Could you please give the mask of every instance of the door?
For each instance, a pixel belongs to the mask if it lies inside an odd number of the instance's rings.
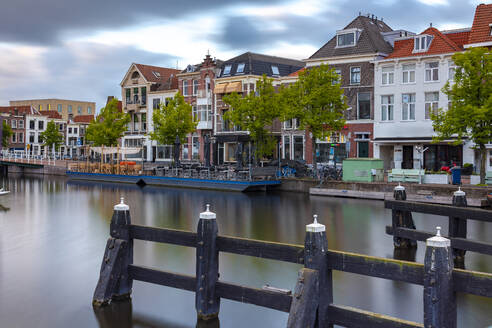
[[[403,146],[403,155],[402,168],[405,169],[413,169],[413,146]]]
[[[369,157],[369,142],[365,142],[365,141],[363,142],[357,142],[358,146],[358,157],[362,158],[366,158]]]

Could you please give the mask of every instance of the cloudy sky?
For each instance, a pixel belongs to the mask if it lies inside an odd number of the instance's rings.
[[[208,50],[212,56],[225,60],[246,51],[303,59],[307,58],[332,37],[336,30],[344,28],[359,12],[373,14],[384,19],[392,28],[421,32],[432,22],[435,27],[447,29],[471,26],[475,6],[482,2],[489,4],[492,0],[261,0],[234,1],[230,0],[183,0],[179,1],[159,0],[132,1],[128,0],[17,0],[3,2],[0,12],[0,105],[7,105],[10,99],[61,98],[96,101],[98,109],[103,106],[108,95],[121,96],[119,85],[130,64],[134,62],[159,66],[184,68],[188,64],[199,63]]]

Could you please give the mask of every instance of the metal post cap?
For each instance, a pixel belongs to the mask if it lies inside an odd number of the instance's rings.
[[[200,214],[200,219],[216,219],[216,213],[210,211],[210,204],[206,204],[206,211],[201,213]]]
[[[466,193],[460,189],[462,188],[460,186],[457,192],[456,190],[454,193],[454,196],[466,196]]]
[[[306,225],[306,231],[309,232],[323,232],[326,230],[325,225],[321,224],[318,223],[317,220],[318,215],[314,214],[313,217],[314,219],[312,224]]]
[[[125,211],[129,210],[129,206],[125,204],[124,203],[124,197],[121,197],[120,199],[120,203],[114,206],[114,210],[117,211]]]
[[[426,241],[426,245],[429,247],[450,247],[450,240],[446,238],[442,237],[440,231],[441,231],[441,227],[437,226],[439,227],[436,227],[437,231],[436,236],[429,238]]]
[[[399,190],[405,191],[405,187],[400,185],[402,184],[400,182],[397,187],[396,185],[394,189],[396,191],[401,191]]]

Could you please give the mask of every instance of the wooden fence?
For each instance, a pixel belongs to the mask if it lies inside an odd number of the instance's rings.
[[[428,239],[424,264],[376,257],[328,249],[325,226],[316,222],[306,226],[305,246],[255,240],[218,235],[216,215],[208,209],[200,215],[197,232],[150,227],[131,224],[129,207],[123,203],[123,198],[121,203],[115,206],[110,228],[110,233],[101,267],[100,276],[93,298],[93,304],[98,307],[114,300],[130,298],[133,280],[141,281],[195,292],[195,306],[199,321],[217,318],[222,298],[264,307],[289,313],[287,327],[330,327],[334,324],[347,327],[456,327],[456,292],[492,297],[492,274],[453,269],[452,253],[449,240],[438,235]],[[351,307],[334,304],[332,270],[336,270],[423,286],[424,304],[424,325]],[[253,288],[219,280],[218,264],[219,251],[305,265],[300,271],[294,292],[272,288],[263,289]],[[196,247],[196,276],[163,271],[133,264],[133,243],[134,239],[192,247]]]
[[[483,254],[492,255],[492,244],[486,242],[467,239],[467,220],[475,220],[485,222],[492,222],[492,211],[484,209],[472,208],[467,208],[466,194],[460,190],[456,191],[453,196],[452,205],[441,205],[406,201],[406,195],[404,187],[400,186],[395,188],[394,196],[395,200],[389,200],[385,201],[385,208],[392,209],[392,225],[386,227],[386,233],[394,236],[394,244],[396,248],[401,248],[416,247],[415,241],[424,241],[433,236],[433,234],[427,231],[417,230],[412,218],[412,212],[430,214],[448,217],[449,222],[448,237],[450,239],[455,265],[460,266],[464,266],[464,256],[466,251],[478,252]]]

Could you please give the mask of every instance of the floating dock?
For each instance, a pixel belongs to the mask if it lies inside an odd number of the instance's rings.
[[[264,190],[268,190],[280,185],[282,181],[278,180],[244,181],[240,180],[224,180],[210,179],[188,178],[157,176],[129,175],[108,174],[76,172],[68,171],[66,173],[69,179],[76,180],[82,180],[119,183],[135,184],[143,186],[146,185],[172,187],[204,189],[214,190],[235,191],[240,192]]]

